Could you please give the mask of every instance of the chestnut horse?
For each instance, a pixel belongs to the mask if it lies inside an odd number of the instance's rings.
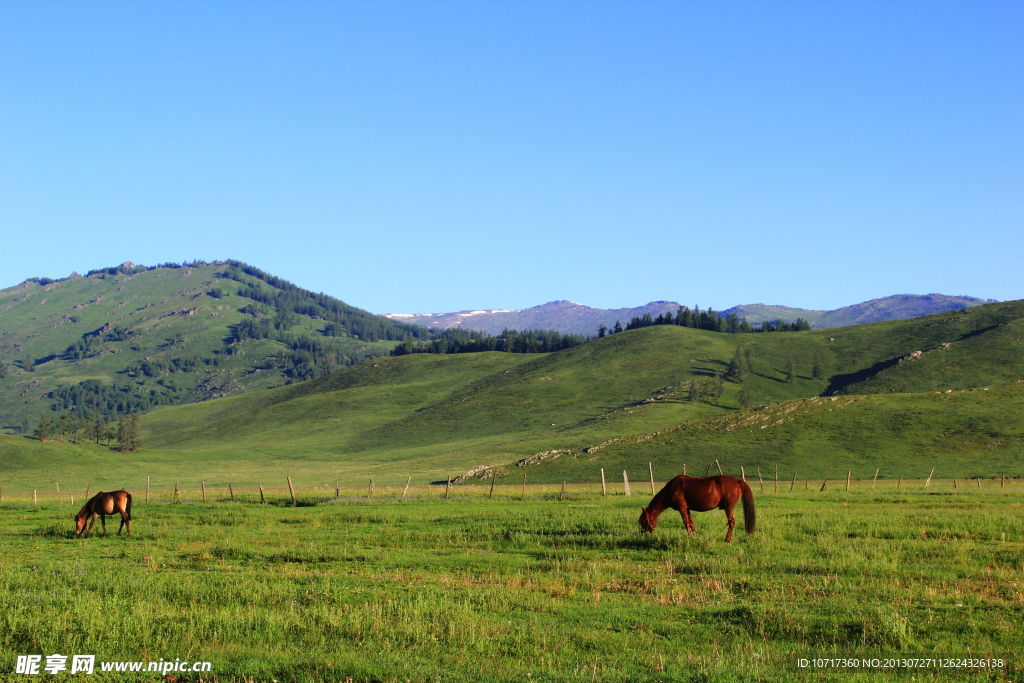
[[[132,499],[131,494],[123,490],[112,492],[100,492],[88,500],[74,518],[76,528],[75,533],[80,537],[85,533],[86,537],[91,532],[97,516],[100,517],[104,536],[106,534],[105,515],[121,514],[121,524],[118,531],[119,535],[122,529],[127,529],[127,533],[130,534],[131,509]],[[88,519],[88,529],[85,528]]]
[[[656,526],[658,517],[667,507],[679,511],[683,519],[687,532],[696,532],[691,511],[702,512],[720,508],[726,512],[728,529],[725,541],[730,542],[736,522],[733,513],[736,504],[742,498],[746,533],[753,534],[755,530],[755,508],[752,490],[746,483],[729,476],[693,477],[681,475],[669,481],[661,491],[657,493],[647,507],[643,508],[639,520],[641,531],[651,533]]]

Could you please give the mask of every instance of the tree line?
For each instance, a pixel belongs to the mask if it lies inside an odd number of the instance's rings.
[[[553,330],[514,330],[506,329],[498,336],[475,330],[450,328],[438,333],[433,340],[415,342],[407,340],[399,344],[392,350],[391,355],[396,356],[418,353],[455,354],[494,351],[514,353],[547,353],[571,348],[587,342],[588,338],[575,334],[566,334]]]
[[[125,414],[117,421],[106,421],[98,412],[79,419],[72,411],[60,415],[55,421],[48,413],[42,413],[38,424],[33,433],[42,443],[59,436],[61,443],[87,443],[91,441],[97,444],[103,443],[110,448],[112,441],[115,449],[124,452],[134,452],[141,448],[137,416],[133,414]]]
[[[780,319],[773,321],[765,321],[758,325],[751,325],[745,317],[741,318],[734,313],[722,315],[712,309],[702,310],[698,306],[693,309],[681,305],[675,314],[669,311],[654,317],[649,313],[631,318],[624,329],[620,321],[616,321],[613,327],[609,328],[602,324],[598,329],[598,337],[603,337],[609,334],[656,325],[675,325],[725,333],[751,333],[805,331],[811,329],[810,323],[800,317],[793,322],[787,322]]]

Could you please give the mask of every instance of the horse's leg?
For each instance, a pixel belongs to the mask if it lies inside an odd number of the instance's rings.
[[[107,535],[107,531],[105,523],[105,515],[100,513],[100,517],[102,526],[103,535],[105,536]]]
[[[120,510],[121,522],[120,527],[119,525],[118,535],[120,535],[122,529],[128,528],[126,534],[130,535],[130,521],[127,514],[125,510]]]
[[[687,532],[692,534],[696,531],[689,508],[685,504],[680,506],[679,510]]]
[[[96,520],[96,516],[94,513],[90,518],[84,536],[88,538],[91,534],[94,524]]]
[[[734,505],[729,505],[724,508],[727,516],[727,526],[728,528],[725,542],[731,542],[732,537],[736,522],[733,512],[735,503]]]

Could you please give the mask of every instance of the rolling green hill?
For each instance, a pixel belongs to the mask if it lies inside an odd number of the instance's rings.
[[[39,421],[40,412],[75,410],[81,418],[95,411],[110,418],[163,405],[176,405],[252,391],[320,375],[370,356],[386,354],[397,340],[425,335],[425,330],[370,314],[323,295],[314,294],[234,260],[219,263],[171,264],[149,268],[128,263],[60,280],[37,278],[0,291],[0,430],[25,433]]]
[[[865,477],[884,464],[886,475],[899,476],[889,465],[921,469],[940,466],[944,476],[972,476],[1002,468],[1011,474],[1024,474],[1021,428],[1024,360],[1024,300],[985,305],[921,318],[830,330],[729,335],[675,326],[654,326],[616,334],[556,353],[527,355],[492,352],[454,355],[421,354],[374,359],[307,382],[156,411],[142,418],[144,450],[136,454],[113,455],[101,447],[53,444],[12,437],[0,440],[0,458],[18,480],[45,477],[102,459],[108,469],[241,483],[293,478],[327,487],[338,469],[349,482],[368,476],[429,481],[485,465],[497,466],[514,478],[526,470],[533,481],[592,480],[598,468],[637,470],[652,461],[660,478],[677,473],[683,461],[700,471],[716,457],[733,472],[740,466],[796,468],[810,477],[852,468]],[[691,392],[727,370],[737,351],[749,348],[751,409],[742,410],[739,381],[724,381],[720,398],[694,402]],[[549,451],[532,466],[517,470],[516,461]]]

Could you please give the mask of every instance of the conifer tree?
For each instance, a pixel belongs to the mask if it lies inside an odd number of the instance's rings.
[[[40,416],[40,421],[34,432],[35,435],[42,443],[52,436],[53,428],[53,424],[52,420],[48,414],[44,413]]]
[[[796,369],[795,362],[793,358],[789,358],[788,362],[787,379],[788,383],[792,384],[795,383],[796,377]]]
[[[137,417],[134,413],[122,417],[118,425],[117,435],[118,443],[118,450],[125,452],[134,452],[138,450],[141,444],[138,430]]]
[[[740,347],[737,347],[728,367],[726,378],[731,381],[738,381],[745,372],[745,360],[743,356],[743,352]]]
[[[751,406],[751,400],[749,382],[747,374],[744,374],[741,380],[740,397],[740,404],[743,409],[749,409]]]
[[[821,359],[820,354],[816,353],[814,357],[814,363],[812,371],[812,375],[815,380],[819,380],[823,379],[825,373],[823,364]]]

